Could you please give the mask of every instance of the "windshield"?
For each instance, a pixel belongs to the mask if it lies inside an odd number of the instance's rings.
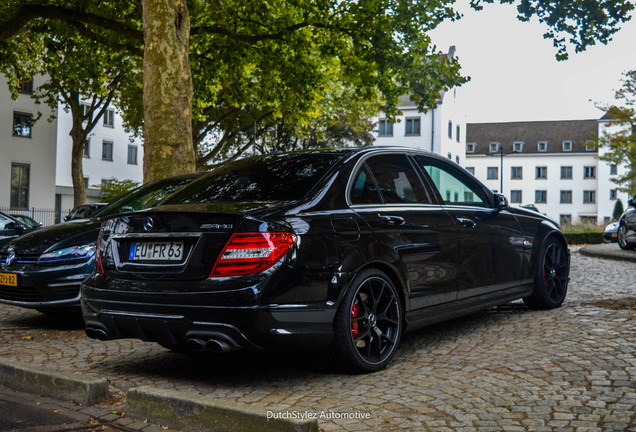
[[[266,156],[241,160],[223,165],[214,170],[207,175],[172,196],[164,204],[231,202],[289,201],[298,199],[307,194],[310,190],[343,155],[343,152],[323,152],[319,153],[309,153],[287,154],[276,156]]]
[[[199,175],[193,175],[186,177],[177,177],[154,181],[146,184],[128,193],[107,206],[95,214],[95,216],[102,217],[122,213],[135,211],[151,207],[156,205],[195,179]]]

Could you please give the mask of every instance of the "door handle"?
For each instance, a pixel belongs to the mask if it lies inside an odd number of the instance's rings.
[[[469,228],[474,228],[478,225],[471,219],[467,218],[457,217],[456,220],[463,226]]]
[[[378,217],[385,223],[389,225],[402,225],[405,223],[405,219],[399,216],[391,215],[384,215],[378,214]]]

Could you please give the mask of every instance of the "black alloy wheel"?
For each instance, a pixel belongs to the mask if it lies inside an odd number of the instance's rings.
[[[564,245],[556,239],[551,237],[545,240],[537,265],[534,281],[534,291],[530,296],[523,299],[525,304],[532,309],[551,309],[561,306],[566,296],[569,278],[569,262],[567,252]]]
[[[369,269],[362,272],[355,277],[340,306],[335,321],[335,329],[336,333],[332,350],[340,364],[347,370],[355,372],[372,372],[382,369],[388,364],[395,354],[400,341],[403,328],[403,315],[401,303],[398,292],[390,278],[380,270]]]
[[[630,244],[627,239],[627,229],[625,225],[626,224],[621,224],[618,229],[618,243],[620,248],[624,250],[631,250],[635,248],[636,248],[636,244]]]

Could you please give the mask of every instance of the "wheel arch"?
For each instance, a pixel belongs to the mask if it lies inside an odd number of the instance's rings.
[[[340,307],[342,300],[346,293],[350,288],[357,275],[363,272],[363,271],[375,269],[380,271],[387,275],[398,291],[403,311],[403,320],[406,313],[407,307],[407,303],[406,301],[408,294],[407,288],[397,268],[386,262],[382,261],[374,261],[365,263],[352,272],[352,276],[348,281],[345,287],[340,291],[337,302],[337,307]]]

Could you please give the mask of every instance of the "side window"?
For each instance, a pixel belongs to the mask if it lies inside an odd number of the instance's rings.
[[[405,155],[394,154],[371,157],[367,162],[367,165],[378,185],[383,199],[386,204],[405,204],[416,203],[425,204],[432,203],[420,180],[415,170]]]
[[[353,186],[350,195],[350,200],[352,204],[377,204],[382,203],[378,190],[365,165],[364,164],[355,176]]]
[[[485,207],[489,207],[487,198],[481,187],[467,176],[447,165],[434,159],[430,159],[417,155],[416,159],[421,168],[426,172],[437,189],[442,199],[445,204],[452,204]]]

